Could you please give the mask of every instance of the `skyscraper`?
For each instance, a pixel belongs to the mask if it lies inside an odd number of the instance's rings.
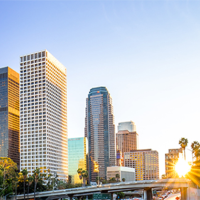
[[[66,68],[54,57],[46,50],[38,52],[19,57],[20,58],[20,116],[21,150],[20,155],[21,163],[20,170],[25,168],[32,174],[35,168],[50,169],[53,174],[57,173],[59,179],[66,180],[68,173],[68,158],[67,153],[68,149],[67,122],[67,91]]]
[[[138,148],[138,133],[136,131],[136,126],[134,122],[130,121],[131,122],[122,122],[118,124],[118,133],[116,135],[116,143],[117,151],[122,153],[122,157],[124,158],[124,152],[130,152],[132,150],[137,150]],[[117,159],[119,158],[118,156]],[[123,165],[124,167],[124,162]],[[119,162],[118,163],[119,165]]]
[[[3,67],[5,68],[0,68],[0,157],[8,157],[12,159],[13,161],[17,163],[17,164],[19,168],[20,160],[19,135],[19,74],[10,68],[8,67]]]
[[[159,161],[158,152],[154,150],[148,149],[142,149],[140,150],[132,150],[129,152],[125,152],[124,155],[125,167],[128,167],[135,168],[136,177],[136,181],[145,180],[155,180],[159,179]]]
[[[126,122],[122,122],[118,123],[118,132],[121,131],[128,130],[126,131],[132,132],[136,132],[136,126],[134,122],[132,121],[128,121]]]
[[[80,167],[83,170],[87,170],[87,138],[85,137],[81,137],[79,138],[69,138],[68,141],[68,164],[69,162],[68,169],[68,173],[71,178],[71,183],[75,184],[84,182],[83,181],[83,179],[80,179],[79,175],[77,172],[77,171]]]
[[[86,108],[85,131],[85,135],[88,139],[88,149],[89,159],[88,157],[89,163],[88,168],[90,181],[95,181],[98,175],[103,178],[106,178],[106,171],[108,166],[115,166],[116,162],[116,144],[114,120],[113,111],[112,100],[108,91],[106,87],[99,87],[95,88],[92,88],[89,93],[86,102]],[[93,171],[94,165],[93,167],[94,162],[97,162],[99,166],[99,174]]]

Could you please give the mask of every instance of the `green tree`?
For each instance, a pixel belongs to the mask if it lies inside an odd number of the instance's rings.
[[[191,145],[193,156],[196,157],[197,160],[198,154],[199,156],[200,146],[199,142],[195,141],[191,144]]]
[[[82,178],[82,170],[83,172],[82,168],[79,168],[77,171],[77,172],[79,175],[80,181]]]
[[[104,179],[102,180],[102,184],[104,184],[108,183],[108,181]]]
[[[64,189],[66,189],[67,185],[67,183],[63,181],[59,181],[57,187],[59,190]]]
[[[88,171],[86,170],[81,169],[83,168],[79,168],[77,171],[77,172],[79,175],[80,180],[83,179],[83,185],[81,186],[85,186],[86,181],[88,177]]]
[[[100,181],[100,177],[98,175],[96,178],[96,183],[98,184]]]
[[[24,200],[25,200],[25,183],[27,178],[28,172],[26,168],[24,169],[23,169],[21,173],[22,173],[23,177],[24,187]]]
[[[47,190],[52,190],[53,188],[53,182],[52,178],[53,174],[52,175],[49,168],[47,171],[46,179],[47,183]]]
[[[83,170],[81,174],[83,178],[83,186],[85,186],[87,178],[88,178],[88,171],[84,170]]]
[[[122,181],[125,182],[125,178],[122,178]]]
[[[186,159],[185,148],[186,148],[188,143],[188,139],[185,138],[181,138],[179,141],[179,145],[180,145],[184,152],[184,159]]]
[[[118,174],[116,174],[117,183],[119,181],[120,175]]]
[[[110,178],[108,182],[111,183],[115,183],[116,181],[115,177],[111,177],[113,178]]]
[[[13,191],[15,187],[15,180],[17,175],[16,171],[18,170],[17,165],[12,159],[5,157],[0,157],[0,190],[0,196],[4,196],[10,193],[13,193]]]
[[[126,195],[122,192],[117,192],[119,193],[115,193],[117,194],[117,198],[121,198],[120,199],[124,197]]]

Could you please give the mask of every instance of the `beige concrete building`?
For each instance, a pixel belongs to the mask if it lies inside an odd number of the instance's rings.
[[[110,180],[112,178],[116,178],[116,174],[119,174],[119,181],[122,181],[123,178],[125,178],[125,181],[135,181],[135,170],[134,168],[124,167],[114,166],[112,167],[107,167],[107,180]]]
[[[159,179],[159,159],[158,152],[154,150],[148,149],[144,149],[140,150],[132,150],[129,152],[125,152],[124,155],[124,159],[125,167],[128,167],[135,168],[136,177],[136,181],[143,180],[155,180]]]
[[[174,178],[179,177],[175,170],[175,166],[178,161],[180,154],[184,153],[182,152],[182,148],[178,148],[180,149],[170,149],[169,148],[168,153],[165,154],[165,169],[166,177],[169,178]]]

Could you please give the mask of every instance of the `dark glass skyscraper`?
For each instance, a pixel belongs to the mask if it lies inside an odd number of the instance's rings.
[[[8,67],[3,67],[5,68],[0,68],[0,157],[8,157],[10,158],[19,165],[20,160],[19,155],[20,151],[19,144],[19,74],[10,68]]]
[[[114,120],[113,113],[112,100],[108,91],[106,87],[98,87],[96,88],[92,88],[89,93],[86,102],[86,108],[85,131],[85,135],[88,139],[88,155],[89,153],[88,160],[88,165],[89,177],[90,181],[95,181],[97,176],[104,178],[106,178],[107,166],[115,166],[116,158],[116,145]],[[99,166],[99,173],[93,172],[94,168],[94,163],[97,162]]]

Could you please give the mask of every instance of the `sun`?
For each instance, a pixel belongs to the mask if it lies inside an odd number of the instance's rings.
[[[179,176],[179,177],[183,177],[191,170],[191,166],[189,165],[187,161],[180,157],[178,161],[175,166],[175,169]]]

